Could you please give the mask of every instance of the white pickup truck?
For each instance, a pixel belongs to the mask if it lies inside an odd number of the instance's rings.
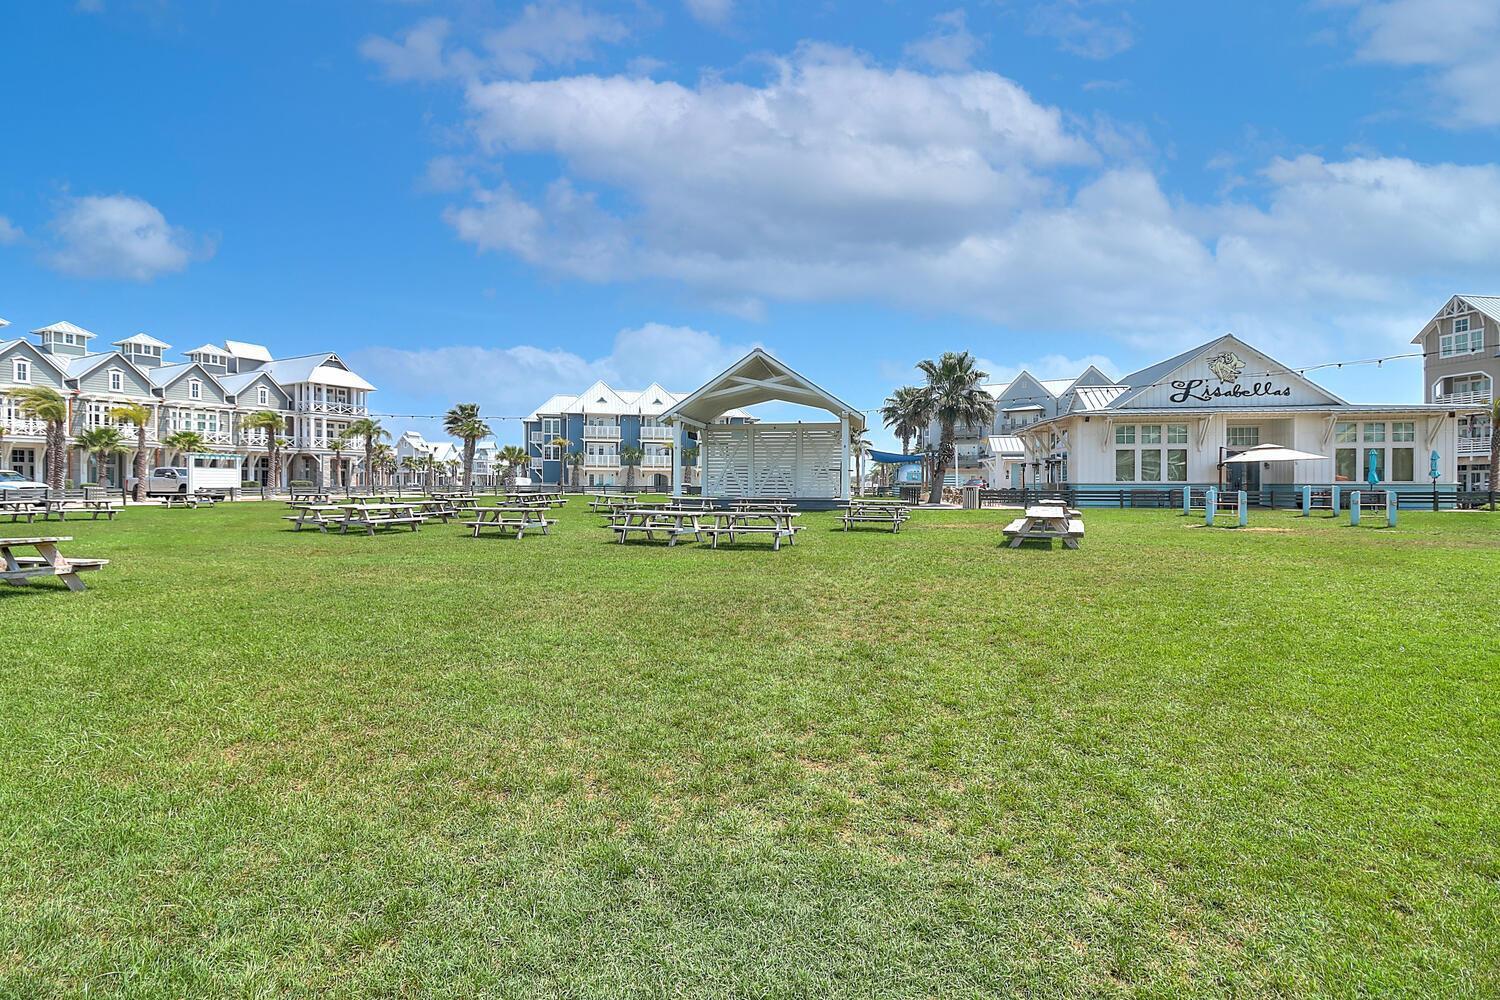
[[[230,497],[242,483],[239,467],[209,456],[187,455],[187,465],[158,467],[151,470],[147,480],[146,493],[151,496],[180,495]]]

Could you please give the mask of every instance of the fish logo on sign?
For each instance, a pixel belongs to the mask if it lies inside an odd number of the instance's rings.
[[[1218,378],[1221,383],[1235,383],[1244,369],[1246,363],[1231,351],[1227,351],[1207,359],[1206,364],[1212,374]]]

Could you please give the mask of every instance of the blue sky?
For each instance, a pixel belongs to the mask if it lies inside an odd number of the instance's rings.
[[[0,313],[22,330],[65,318],[113,339],[144,329],[181,349],[228,338],[265,342],[278,354],[337,349],[378,385],[381,411],[428,414],[464,398],[499,418],[601,376],[630,389],[652,380],[686,391],[751,345],[762,344],[856,406],[875,406],[926,355],[967,348],[1001,378],[1022,367],[1056,378],[1092,362],[1119,374],[1230,330],[1293,365],[1398,353],[1449,293],[1500,291],[1500,168],[1495,165],[1500,75],[1487,43],[1500,35],[1500,5],[1490,0],[1212,4],[1047,0],[954,4],[659,0],[606,3],[178,3],[167,0],[10,4],[1,18]],[[1322,382],[1354,401],[1420,399],[1420,364],[1411,361],[1325,372]]]

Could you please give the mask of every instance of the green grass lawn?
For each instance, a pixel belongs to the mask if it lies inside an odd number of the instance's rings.
[[[0,526],[0,534],[71,533],[70,553],[115,559],[75,596],[52,581],[0,595],[0,996],[776,997],[1490,995],[1500,987],[1500,515],[1404,513],[1396,531],[1257,511],[1248,530],[1211,529],[1169,512],[1093,510],[1082,550],[999,549],[1006,512],[921,512],[901,534],[836,532],[831,515],[809,515],[795,548],[619,545],[576,500],[551,537],[469,539],[454,525],[369,537],[284,531],[281,505],[248,503],[207,510],[130,509],[117,523]]]

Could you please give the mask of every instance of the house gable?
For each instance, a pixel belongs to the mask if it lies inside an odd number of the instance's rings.
[[[0,342],[0,387],[45,387],[61,390],[65,387],[65,373],[59,369],[54,361],[33,345],[25,341],[15,340],[8,342]],[[15,360],[19,358],[28,362],[30,371],[30,381],[25,383],[14,382]]]
[[[1344,405],[1344,401],[1292,369],[1229,334],[1176,357],[1169,369],[1159,364],[1122,380],[1131,387],[1108,406],[1111,410],[1137,408],[1164,409],[1217,409]]]
[[[79,370],[69,379],[82,394],[106,394],[155,397],[154,388],[148,376],[125,356],[113,352],[97,356],[98,360]],[[112,388],[111,372],[120,372],[120,389]]]
[[[192,405],[226,405],[228,401],[228,393],[213,375],[196,362],[185,366],[182,371],[173,374],[161,386],[162,397],[168,402]],[[194,380],[201,384],[201,396],[196,399],[192,398],[191,387]]]
[[[244,385],[235,395],[235,403],[242,409],[250,410],[269,409],[285,410],[291,407],[290,398],[268,374],[260,373]],[[259,387],[267,388],[267,401],[263,405],[259,400]]]

